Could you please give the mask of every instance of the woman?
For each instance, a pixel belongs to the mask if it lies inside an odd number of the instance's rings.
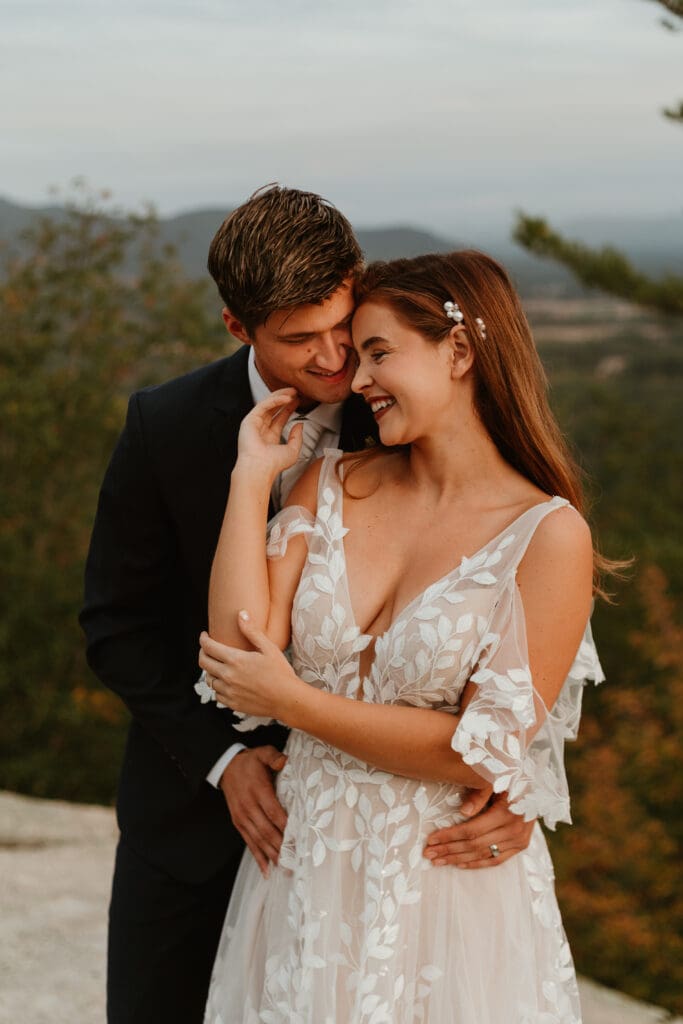
[[[223,702],[248,715],[274,717],[292,728],[277,791],[289,818],[278,866],[266,880],[248,854],[241,864],[216,961],[205,1020],[210,1024],[297,1022],[308,1024],[403,1024],[574,1024],[581,1019],[574,970],[554,895],[552,866],[538,825],[528,851],[490,872],[436,871],[422,853],[426,834],[452,820],[466,786],[507,791],[513,809],[528,818],[543,817],[548,825],[571,820],[562,757],[563,738],[576,736],[583,682],[603,679],[588,626],[596,566],[606,565],[593,551],[577,473],[546,403],[544,375],[518,300],[503,268],[481,253],[463,252],[372,265],[359,283],[353,335],[358,365],[352,388],[366,398],[378,422],[381,445],[358,457],[331,451],[304,474],[270,529],[268,564],[262,547],[269,493],[276,474],[295,461],[300,437],[279,444],[282,426],[297,402],[293,391],[276,392],[245,419],[210,588],[211,637],[234,647],[225,665],[213,657],[219,649],[205,637],[200,661]],[[223,568],[237,562],[246,570],[237,580]],[[292,642],[292,665],[280,652]]]

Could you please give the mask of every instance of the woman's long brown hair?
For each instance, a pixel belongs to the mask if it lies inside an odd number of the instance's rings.
[[[547,401],[548,382],[516,290],[504,268],[492,258],[475,250],[463,250],[444,255],[434,254],[371,264],[355,284],[357,306],[369,300],[386,304],[402,322],[437,344],[448,336],[454,322],[445,315],[444,302],[451,300],[459,305],[474,353],[474,404],[479,418],[505,460],[545,493],[565,498],[584,515],[586,503],[580,471]],[[601,587],[601,577],[619,573],[628,563],[609,561],[594,548],[595,594],[608,597]],[[350,464],[344,478],[381,448],[366,453],[346,455],[342,461]],[[483,334],[474,326],[478,317],[486,324]]]

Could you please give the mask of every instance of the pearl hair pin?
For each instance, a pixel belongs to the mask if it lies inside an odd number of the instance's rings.
[[[442,303],[447,317],[454,321],[457,325],[461,325],[464,320],[464,316],[458,304],[450,299]],[[482,340],[486,340],[486,325],[481,317],[476,317],[475,322],[479,334]]]
[[[446,312],[447,317],[459,324],[464,320],[464,316],[457,303],[450,300],[444,302],[443,307]]]

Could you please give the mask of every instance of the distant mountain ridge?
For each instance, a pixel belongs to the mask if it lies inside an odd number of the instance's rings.
[[[575,294],[581,291],[563,267],[530,256],[511,241],[507,230],[483,230],[480,238],[473,239],[470,231],[463,240],[450,239],[410,225],[403,224],[377,227],[357,227],[357,235],[367,261],[408,257],[430,252],[446,252],[459,247],[475,245],[497,257],[507,266],[524,295],[541,293]],[[579,239],[591,245],[612,244],[626,251],[636,265],[650,273],[683,272],[683,216],[666,219],[606,218],[578,221],[565,227],[566,236]],[[206,274],[206,259],[210,241],[221,222],[231,211],[231,207],[198,209],[159,219],[160,245],[171,244],[177,249],[180,262],[188,276],[202,279]],[[0,197],[0,242],[20,248],[19,237],[40,216],[46,215],[58,219],[64,215],[63,207],[55,204],[38,207],[23,206]]]
[[[222,209],[208,208],[185,212],[166,218],[159,218],[161,244],[171,243],[176,247],[182,264],[191,277],[200,277],[206,273],[206,260],[210,242],[218,227],[231,211],[230,206]],[[407,257],[429,252],[447,252],[457,247],[458,243],[406,224],[376,228],[358,229],[357,234],[367,260]],[[61,217],[65,211],[60,206],[30,207],[22,206],[0,198],[0,241],[11,243],[40,216]]]

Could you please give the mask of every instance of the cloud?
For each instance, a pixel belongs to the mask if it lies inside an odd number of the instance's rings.
[[[658,116],[659,107],[679,96],[681,39],[658,28],[656,6],[639,0],[517,0],[421,0],[349,0],[344,5],[318,0],[194,0],[122,0],[115,6],[100,0],[54,0],[49,4],[24,0],[4,5],[0,89],[13,99],[3,112],[4,188],[18,198],[40,200],[47,186],[83,173],[96,185],[109,185],[122,200],[155,199],[164,210],[241,199],[260,183],[276,178],[318,189],[357,211],[362,220],[421,220],[435,227],[448,210],[478,210],[497,217],[532,196],[549,212],[645,206],[656,200],[660,209],[680,204],[680,189],[671,165],[680,149],[680,134]]]

